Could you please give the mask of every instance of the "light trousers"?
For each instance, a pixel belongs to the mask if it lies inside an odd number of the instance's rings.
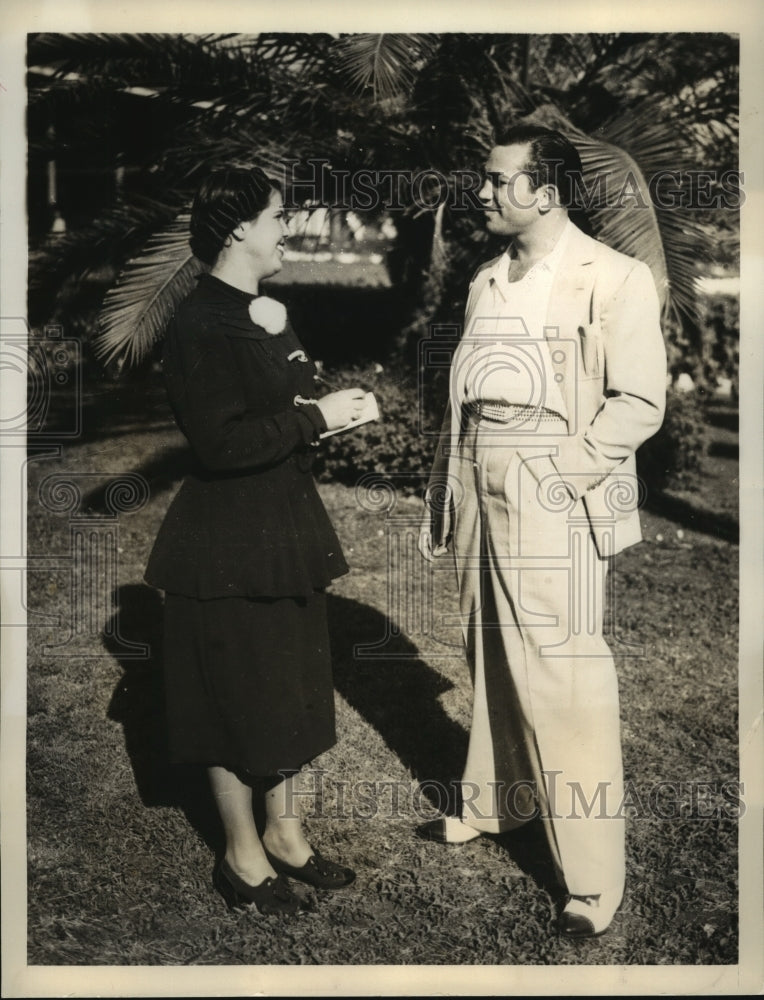
[[[461,784],[464,823],[487,833],[513,829],[540,812],[560,880],[570,893],[584,895],[623,887],[624,879],[623,783],[617,677],[611,652],[602,634],[608,561],[599,559],[581,499],[573,501],[556,477],[537,481],[530,464],[566,426],[543,425],[545,448],[538,435],[514,434],[497,423],[470,418],[461,438],[458,467],[464,498],[456,511],[454,543],[463,631],[474,687],[473,715],[467,758]]]

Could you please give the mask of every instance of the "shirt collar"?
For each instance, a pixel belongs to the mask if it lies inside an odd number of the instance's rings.
[[[556,243],[547,255],[536,262],[530,270],[543,272],[554,273],[567,244],[574,226],[572,222],[568,219],[560,234]],[[505,280],[509,272],[511,261],[510,253],[511,245],[499,258],[490,270],[489,275],[489,283]]]

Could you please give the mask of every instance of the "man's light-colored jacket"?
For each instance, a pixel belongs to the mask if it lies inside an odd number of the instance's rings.
[[[667,374],[665,347],[660,325],[660,307],[653,277],[646,264],[611,249],[574,228],[560,261],[550,295],[544,333],[550,344],[573,345],[573,350],[551,350],[553,369],[566,403],[569,421],[568,436],[558,440],[550,454],[528,462],[529,469],[539,481],[551,474],[562,480],[573,497],[582,497],[599,553],[603,558],[641,540],[638,509],[644,494],[636,474],[635,450],[658,430],[664,417]],[[445,544],[451,532],[451,522],[460,491],[456,468],[461,416],[459,390],[452,378],[451,394],[426,496],[433,515],[433,545]],[[463,329],[469,334],[481,292],[498,257],[479,267],[470,286]],[[444,485],[451,502],[442,503]]]

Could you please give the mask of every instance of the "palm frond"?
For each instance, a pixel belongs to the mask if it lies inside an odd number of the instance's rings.
[[[589,212],[591,221],[599,239],[621,252],[643,260],[651,269],[661,301],[665,304],[669,289],[666,257],[655,208],[652,203],[647,183],[637,163],[619,147],[580,136],[577,141],[584,171],[584,181],[589,191],[596,192],[597,182],[603,182],[603,204],[596,203]]]
[[[592,199],[589,218],[598,238],[615,249],[644,261],[652,271],[664,312],[680,311],[695,321],[698,311],[696,290],[697,276],[695,262],[703,256],[707,238],[706,228],[695,220],[691,210],[663,207],[653,201],[649,180],[660,170],[682,170],[677,158],[676,130],[671,124],[655,119],[654,109],[645,108],[642,113],[627,117],[603,131],[603,138],[594,138],[580,131],[554,106],[544,106],[528,118],[561,130],[575,143],[581,155],[586,192]]]
[[[111,269],[116,273],[129,255],[137,253],[149,237],[177,214],[183,202],[168,198],[160,202],[147,197],[134,196],[129,202],[118,203],[86,224],[68,230],[64,234],[50,234],[40,245],[29,248],[29,317],[32,324],[44,322],[48,313],[59,299],[65,286],[72,278],[85,279],[92,273]]]
[[[30,67],[38,65],[55,69],[52,82],[77,74],[108,78],[113,84],[119,81],[150,86],[190,77],[205,67],[209,70],[236,58],[245,46],[237,41],[243,36],[221,35],[98,33],[71,33],[54,34],[44,33],[31,40],[28,47],[27,62]]]
[[[661,240],[666,269],[667,291],[667,307],[683,313],[694,322],[699,322],[699,301],[697,293],[698,270],[697,264],[712,257],[706,221],[691,208],[687,180],[697,165],[684,151],[693,147],[684,140],[685,125],[681,118],[656,119],[653,102],[648,99],[631,114],[615,119],[602,130],[605,138],[619,147],[638,164],[643,176],[651,179],[673,173],[679,176],[678,190],[681,194],[678,206],[664,205],[648,196]]]
[[[29,42],[30,89],[35,93],[72,89],[77,83],[89,82],[91,86],[109,89],[134,87],[181,103],[206,99],[225,104],[237,97],[243,101],[248,93],[267,86],[274,74],[287,75],[292,82],[307,76],[315,76],[326,62],[333,40],[329,35],[295,33],[291,35],[192,34],[41,34]]]
[[[390,33],[372,34],[360,33],[341,37],[334,45],[334,54],[340,71],[359,92],[371,86],[375,101],[394,99],[411,88],[421,63],[429,57],[435,46],[434,36]]]
[[[247,168],[258,165],[273,179],[279,180],[285,175],[284,162],[288,151],[290,158],[299,158],[301,150],[297,147],[287,150],[282,136],[274,137],[272,133],[277,130],[265,122],[234,119],[232,123],[221,116],[219,126],[208,118],[201,128],[191,124],[178,129],[163,152],[159,165],[166,182],[174,187],[187,189],[196,187],[202,177],[219,166],[233,166]]]
[[[293,79],[309,79],[314,80],[331,65],[330,54],[335,39],[330,34],[314,33],[285,33],[269,34],[265,33],[246,37],[242,42],[242,51],[252,49],[271,70],[278,68],[288,72]]]
[[[141,35],[93,35],[44,36],[30,47],[28,55],[30,100],[35,105],[55,105],[66,100],[70,106],[102,92],[135,94],[186,109],[187,113],[202,107],[244,104],[252,94],[269,93],[271,73],[285,71],[299,63],[299,54],[293,49],[279,53],[286,63],[283,67],[275,62],[271,49],[259,47],[245,36]]]
[[[99,332],[93,340],[94,351],[104,364],[118,359],[132,366],[144,359],[161,336],[176,306],[193,288],[196,276],[204,270],[204,265],[193,256],[188,245],[189,215],[182,214],[150,240],[139,257],[129,263],[116,286],[107,292],[99,318]]]

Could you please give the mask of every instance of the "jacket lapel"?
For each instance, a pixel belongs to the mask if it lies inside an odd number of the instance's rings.
[[[592,322],[590,313],[598,243],[575,226],[557,268],[550,296],[544,332],[551,348],[552,363],[555,374],[561,376],[560,382],[569,414],[575,412],[576,377],[577,368],[575,352],[582,349],[579,328]],[[460,355],[470,348],[463,338],[469,338],[478,301],[492,269],[502,255],[498,255],[481,266],[471,284],[465,311],[465,322],[462,341],[457,349]],[[460,387],[456,387],[459,400],[461,396]],[[559,340],[559,349],[553,349]]]
[[[576,379],[577,365],[574,351],[580,351],[582,347],[579,330],[590,323],[592,319],[590,313],[595,270],[594,263],[597,256],[597,243],[576,228],[570,235],[568,244],[558,265],[551,291],[544,330],[545,336],[550,345],[553,370],[562,388],[569,414],[576,412]]]
[[[559,263],[553,284],[548,307],[545,331],[548,338],[562,335],[565,330],[569,331],[571,322],[575,320],[581,323],[581,305],[593,285],[594,270],[591,266],[597,258],[597,242],[575,228],[570,236],[568,244]],[[591,316],[587,316],[586,322],[591,322]]]
[[[475,309],[493,267],[502,255],[498,255],[481,265],[474,277],[470,286],[465,311],[465,323],[463,332],[463,336],[469,335],[474,317]]]
[[[457,405],[455,413],[462,401],[462,390],[461,379],[457,376],[462,372],[466,356],[479,345],[472,336],[472,330],[476,307],[493,267],[502,255],[498,256],[487,261],[479,267],[470,284],[465,311],[465,317],[463,331],[452,358],[451,377],[453,381],[452,389]]]

